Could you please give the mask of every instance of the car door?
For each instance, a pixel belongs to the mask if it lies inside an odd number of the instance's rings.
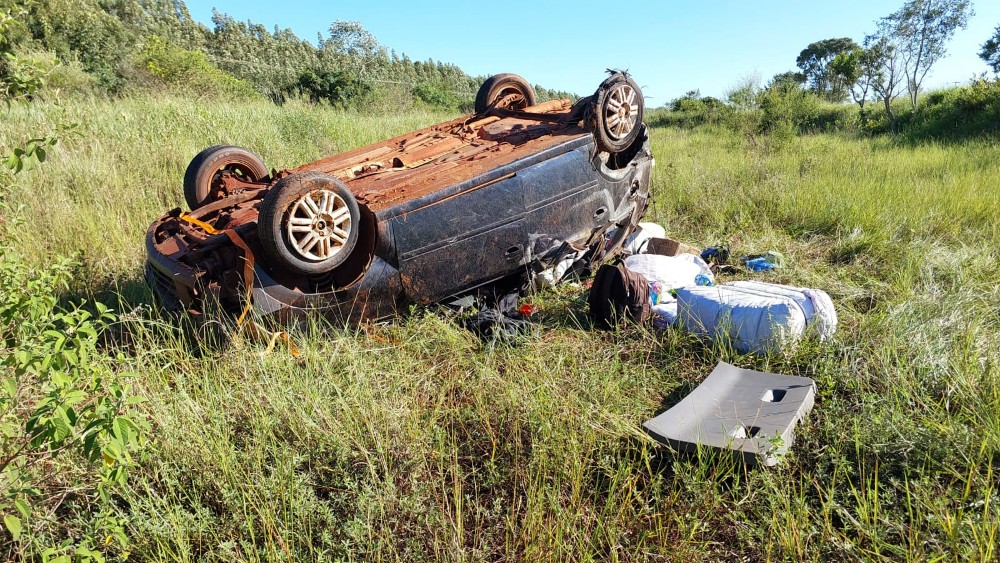
[[[602,187],[599,177],[590,161],[590,145],[585,145],[519,171],[523,187],[529,235],[533,240],[546,240],[575,241],[588,236],[595,227],[605,224],[615,210],[609,194]],[[545,249],[533,249],[537,252]]]
[[[404,291],[412,301],[428,303],[514,272],[524,264],[527,240],[527,230],[524,219],[524,200],[519,177],[512,174],[411,211],[391,219],[391,227],[397,250]]]

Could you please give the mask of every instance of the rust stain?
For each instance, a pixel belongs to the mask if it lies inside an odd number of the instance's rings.
[[[385,141],[332,156],[298,167],[292,172],[315,171],[336,176],[346,183],[359,200],[376,212],[398,203],[423,196],[563,142],[569,137],[587,136],[590,132],[576,123],[561,120],[569,115],[571,105],[568,100],[554,100],[527,108],[520,116],[505,117],[496,115],[465,117],[402,135]],[[537,119],[522,114],[536,114]]]

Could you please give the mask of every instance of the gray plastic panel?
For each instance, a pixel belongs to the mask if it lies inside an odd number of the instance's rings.
[[[694,450],[700,447],[710,447],[740,452],[748,463],[762,463],[772,467],[792,445],[795,426],[813,408],[815,393],[815,382],[809,378],[774,374],[738,368],[721,361],[702,383],[676,405],[656,417],[645,422],[643,426],[653,438],[678,450]]]

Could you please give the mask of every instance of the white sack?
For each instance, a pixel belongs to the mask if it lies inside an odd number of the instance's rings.
[[[690,332],[715,338],[728,337],[736,349],[743,352],[757,352],[780,351],[794,344],[805,334],[807,324],[805,313],[796,300],[785,295],[761,293],[727,285],[707,287],[690,287],[677,289],[678,309],[678,324]]]
[[[671,299],[670,301],[660,303],[651,307],[651,310],[654,314],[653,323],[655,328],[665,328],[673,325],[677,322],[678,314],[678,304],[676,300]]]
[[[802,309],[807,323],[807,331],[812,332],[822,341],[832,338],[838,323],[838,318],[832,300],[826,292],[816,289],[804,288],[754,281],[738,281],[726,285],[765,294],[784,295],[796,301]]]
[[[630,270],[641,274],[650,282],[659,282],[664,293],[682,287],[697,285],[695,280],[698,275],[704,275],[714,282],[714,276],[709,267],[699,256],[684,253],[676,256],[667,256],[652,254],[639,254],[627,257],[624,261],[625,266]]]

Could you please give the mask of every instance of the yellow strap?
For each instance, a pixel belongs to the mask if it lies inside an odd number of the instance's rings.
[[[191,216],[184,212],[182,212],[179,216],[180,219],[196,226],[208,233],[214,235],[220,233],[211,225],[203,221],[197,219]]]
[[[244,326],[247,332],[253,337],[262,341],[266,339],[268,343],[264,353],[269,353],[275,345],[279,341],[285,345],[289,352],[294,357],[298,357],[301,353],[289,335],[283,331],[272,332],[263,327],[257,322],[250,320]]]
[[[264,353],[270,352],[273,348],[275,342],[279,340],[284,343],[293,357],[298,357],[301,353],[288,334],[282,331],[272,332],[252,321],[248,324],[244,324],[252,307],[252,297],[254,273],[254,256],[250,248],[235,230],[227,229],[220,232],[211,225],[182,212],[178,217],[182,220],[198,227],[211,235],[223,233],[230,239],[232,243],[243,251],[245,260],[243,273],[245,289],[245,306],[237,320],[237,324],[241,329],[245,326],[250,327],[249,332],[254,333],[254,336],[261,337],[265,334],[269,335],[269,343]]]

